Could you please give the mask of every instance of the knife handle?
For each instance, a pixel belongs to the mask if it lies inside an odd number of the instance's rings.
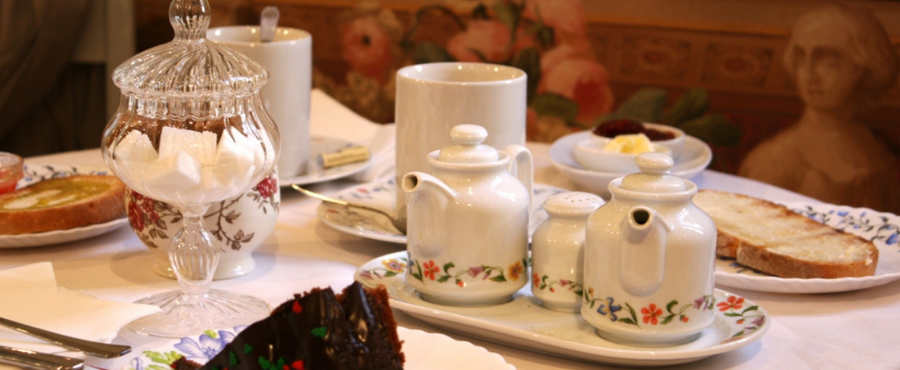
[[[83,360],[43,353],[22,349],[0,346],[0,362],[40,369],[59,370],[83,370]]]
[[[130,352],[131,348],[130,346],[101,343],[71,337],[37,328],[0,317],[0,325],[5,326],[17,331],[69,349],[104,358],[110,358],[122,356]]]

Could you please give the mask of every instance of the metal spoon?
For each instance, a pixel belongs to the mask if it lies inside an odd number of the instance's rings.
[[[291,187],[296,190],[307,195],[321,200],[328,203],[354,208],[362,209],[368,211],[377,213],[389,219],[393,227],[401,234],[406,235],[406,222],[382,210],[358,204],[351,203],[341,200],[329,197],[303,188],[295,184],[291,185]]]
[[[278,7],[270,6],[265,7],[261,13],[260,28],[261,42],[271,42],[274,38],[280,14],[277,8]]]

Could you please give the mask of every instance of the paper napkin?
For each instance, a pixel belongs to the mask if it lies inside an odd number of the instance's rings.
[[[102,300],[62,288],[58,288],[56,282],[51,263],[43,262],[0,271],[0,316],[12,320],[32,326],[66,335],[93,341],[108,342],[115,338],[120,329],[133,320],[160,311],[156,306]],[[4,328],[0,328],[0,345],[22,348],[44,352],[60,352],[62,348],[48,344],[38,339]]]
[[[363,145],[369,149],[371,165],[366,169],[350,178],[356,181],[363,182],[370,182],[393,176],[395,167],[395,146],[396,124],[378,124],[365,119],[320,90],[314,89],[311,93],[311,109],[310,118],[312,135],[339,138]]]

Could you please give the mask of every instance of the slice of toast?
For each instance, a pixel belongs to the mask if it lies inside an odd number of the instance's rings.
[[[693,199],[694,203],[712,217],[717,227],[717,255],[736,259],[737,263],[765,273],[787,278],[832,278],[870,276],[874,274],[878,260],[877,246],[862,238],[836,229],[794,212],[783,206],[764,200],[744,195],[707,189],[702,189]]]
[[[120,180],[112,176],[80,175],[41,181],[11,193],[0,195],[0,235],[34,233],[75,228],[111,221],[125,216],[124,200],[125,186]]]

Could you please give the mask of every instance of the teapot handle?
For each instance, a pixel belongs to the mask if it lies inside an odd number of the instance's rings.
[[[533,170],[533,158],[531,153],[526,147],[519,145],[509,145],[503,149],[512,159],[507,167],[507,171],[517,177],[527,189],[529,196],[529,211],[533,210],[534,204],[534,199],[533,185],[534,181]]]

